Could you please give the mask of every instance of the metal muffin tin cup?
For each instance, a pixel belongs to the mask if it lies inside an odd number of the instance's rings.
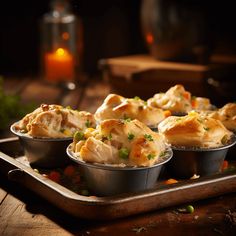
[[[228,160],[236,160],[236,145],[233,146],[228,150],[226,158]],[[236,136],[236,131],[234,131],[234,135]]]
[[[158,163],[152,166],[148,167],[121,167],[113,165],[99,164],[87,163],[81,160],[75,156],[72,150],[72,145],[69,145],[67,149],[67,153],[70,158],[79,165],[81,172],[84,177],[90,192],[98,196],[108,196],[131,192],[137,192],[149,189],[154,187],[164,164],[168,162],[172,157],[173,154],[171,149],[169,148],[166,149],[166,155],[162,157],[162,160]]]
[[[236,138],[234,135],[230,142],[226,145],[220,147],[214,148],[207,148],[185,147],[179,147],[171,146],[173,153],[173,157],[167,166],[167,169],[171,175],[171,176],[181,178],[189,178],[196,174],[196,175],[205,176],[217,173],[221,171],[221,167],[224,160],[229,149],[233,147],[236,142]]]
[[[20,142],[24,150],[25,155],[27,158],[31,166],[37,168],[53,168],[60,167],[64,166],[70,162],[70,160],[67,156],[66,153],[66,149],[68,145],[72,142],[73,138],[74,137],[64,138],[36,138],[20,132],[15,129],[15,127],[18,122],[17,122],[12,125],[11,125],[10,129],[12,133],[19,137]]]

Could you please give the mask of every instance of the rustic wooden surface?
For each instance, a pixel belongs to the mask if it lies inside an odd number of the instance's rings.
[[[235,235],[236,229],[236,193],[221,196],[214,198],[191,203],[195,209],[194,213],[190,214],[177,213],[178,206],[118,220],[101,222],[102,221],[88,221],[72,217],[61,210],[53,206],[43,199],[29,190],[10,181],[0,174],[0,235],[36,235],[40,236],[47,235],[137,235]],[[39,104],[43,102],[54,103],[59,103],[83,110],[94,112],[101,103],[110,90],[109,85],[100,81],[89,81],[80,85],[77,89],[71,92],[61,90],[56,87],[44,84],[41,82],[28,79],[29,80],[8,80],[5,84],[5,90],[11,93],[20,93],[24,102],[33,101]],[[8,136],[7,132],[1,134],[1,137]]]

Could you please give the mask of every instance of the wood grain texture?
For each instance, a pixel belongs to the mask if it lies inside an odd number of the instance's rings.
[[[159,61],[148,55],[132,55],[134,56],[129,56],[113,58],[103,59],[99,62],[101,69],[103,72],[103,77],[110,82],[112,90],[113,91],[124,96],[129,97],[139,96],[145,99],[147,99],[154,95],[155,93],[164,92],[176,84],[183,84],[188,91],[191,91],[192,95],[205,97],[209,96],[209,90],[207,82],[207,78],[217,78],[225,70],[224,67],[213,65],[202,65],[182,63]]]
[[[4,200],[7,195],[7,192],[2,189],[0,189],[0,206],[1,204]]]
[[[20,193],[20,196],[18,191],[17,196],[13,195],[15,190],[14,189],[10,195],[9,193],[0,206],[0,235],[35,235],[36,231],[38,235],[54,235],[71,235],[65,230],[60,229],[54,221],[50,220],[44,215],[39,213],[36,215],[32,209],[44,207],[42,204],[40,207],[40,202],[34,197],[36,196],[31,197],[29,192],[25,191]],[[8,189],[15,188],[16,190],[19,188],[8,182]],[[24,192],[26,195],[28,196],[24,196]]]

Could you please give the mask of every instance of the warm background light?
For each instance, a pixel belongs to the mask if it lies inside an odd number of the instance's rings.
[[[66,49],[60,48],[59,48],[55,51],[50,53],[46,53],[45,56],[45,71],[46,79],[49,81],[70,81],[74,80],[74,72],[75,74],[74,67],[74,60],[73,55],[69,53]]]
[[[64,40],[68,40],[70,37],[69,33],[68,32],[64,32],[62,33],[62,37]]]
[[[146,41],[148,44],[152,44],[154,40],[153,35],[151,33],[147,33],[146,36]]]

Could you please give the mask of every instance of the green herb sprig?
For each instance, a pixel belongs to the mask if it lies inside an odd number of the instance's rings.
[[[2,129],[6,129],[11,124],[9,123],[15,120],[20,119],[28,113],[32,112],[36,107],[36,105],[32,103],[28,104],[22,104],[20,100],[20,96],[16,95],[9,95],[4,92],[3,86],[4,82],[3,77],[0,76],[0,124],[0,130]]]

